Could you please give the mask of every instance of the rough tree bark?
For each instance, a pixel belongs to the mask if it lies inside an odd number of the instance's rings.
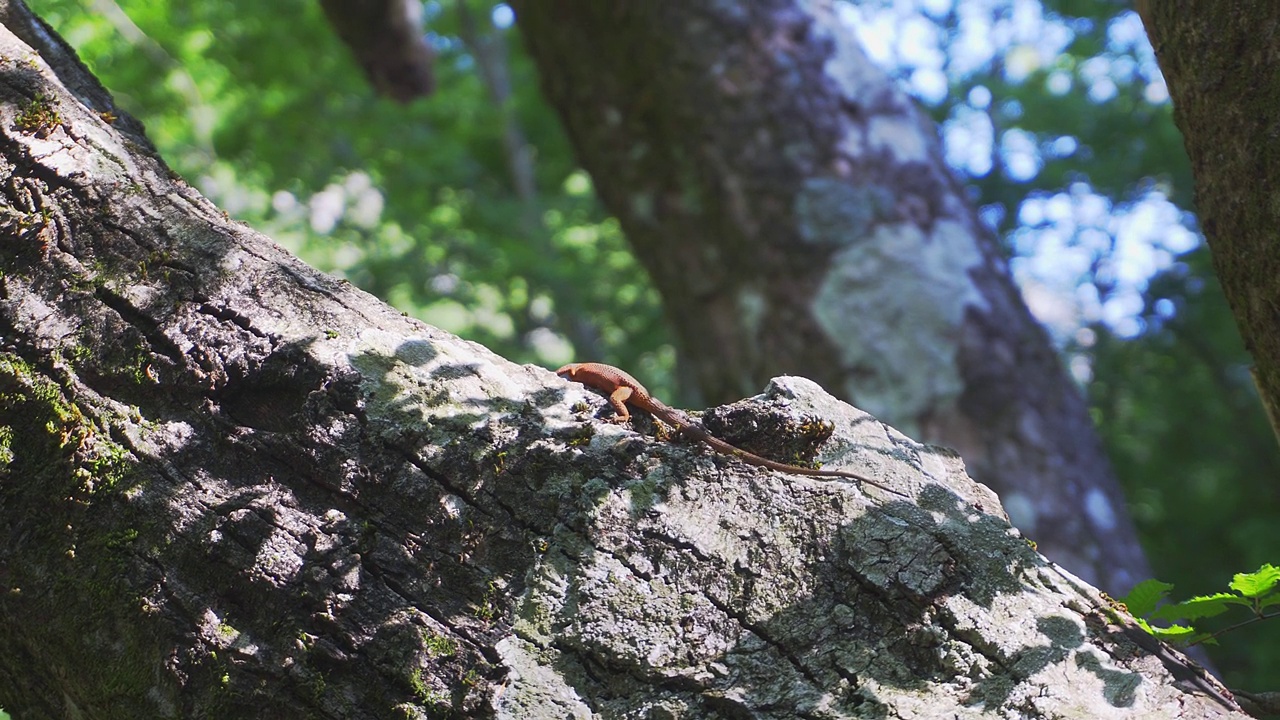
[[[1272,160],[1278,137],[1275,107],[1280,100],[1280,78],[1276,72],[1280,46],[1280,5],[1262,0],[1250,0],[1222,5],[1202,0],[1137,3],[1173,100],[1175,122],[1182,132],[1194,175],[1198,218],[1210,248],[1215,270],[1246,346],[1255,360],[1254,379],[1274,430],[1280,438],[1280,249],[1275,237],[1280,215],[1271,189],[1280,185],[1280,165]]]
[[[806,375],[899,428],[961,451],[976,478],[998,490],[1018,527],[1038,541],[1046,555],[1101,586],[1120,593],[1150,575],[1123,498],[1078,390],[1064,370],[1048,337],[1027,311],[995,242],[943,160],[934,126],[864,54],[827,2],[807,0],[698,0],[680,3],[513,2],[525,41],[542,72],[545,93],[561,115],[581,161],[661,291],[686,362],[710,400],[723,401],[748,392],[774,374]]]
[[[724,415],[774,427],[811,428],[818,417],[834,425],[833,462],[871,474],[913,496],[910,502],[853,484],[770,473],[591,418],[603,401],[539,368],[514,366],[477,346],[410,320],[349,285],[323,276],[220,212],[169,171],[62,42],[18,2],[0,1],[0,701],[16,718],[839,717],[890,716],[1213,717],[1233,708],[1221,689],[1147,636],[1131,633],[1094,590],[1042,559],[1008,524],[994,495],[966,477],[956,455],[914,442],[797,378],[777,379],[766,394]]]

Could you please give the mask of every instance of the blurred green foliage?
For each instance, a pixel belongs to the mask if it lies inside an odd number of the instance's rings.
[[[1121,481],[1156,577],[1176,585],[1181,596],[1207,594],[1225,586],[1237,574],[1280,559],[1280,446],[1267,421],[1249,371],[1251,362],[1213,272],[1208,248],[1202,244],[1151,278],[1144,286],[1134,332],[1119,332],[1102,317],[1085,317],[1078,330],[1056,337],[1073,371],[1083,366],[1092,414]],[[1142,55],[1151,49],[1126,45],[1136,19],[1130,10],[1108,2],[1045,0],[1046,16],[1071,28],[1074,34],[1063,53],[1022,76],[1009,70],[1011,56],[1026,49],[1015,42],[970,74],[948,74],[951,85],[945,99],[927,106],[943,125],[971,111],[988,114],[997,136],[1007,131],[1032,133],[1043,164],[1031,178],[1015,176],[997,155],[988,172],[958,168],[978,191],[977,200],[1003,239],[1029,232],[1019,211],[1032,199],[1082,193],[1103,195],[1112,213],[1125,213],[1155,192],[1163,195],[1188,214],[1193,229],[1193,179],[1169,102],[1147,97],[1152,78],[1144,75]],[[1230,687],[1271,690],[1280,682],[1280,623],[1263,622],[1211,649],[1208,654]],[[1117,286],[1115,236],[1078,277],[1076,289],[1104,303]],[[1102,80],[1115,83],[1114,94],[1100,93],[1087,77],[1097,77],[1097,63],[1110,70]],[[1072,239],[1082,245],[1093,227],[1081,220]],[[989,91],[990,105],[973,102],[975,87]],[[1015,260],[1029,249],[1009,241],[1009,253]],[[1060,138],[1072,138],[1067,154],[1054,152]],[[956,15],[935,18],[944,29],[957,23]],[[907,83],[915,68],[906,64],[896,73]]]
[[[551,111],[538,95],[536,75],[513,30],[490,23],[492,2],[425,2],[428,29],[437,50],[437,94],[404,107],[375,97],[311,0],[268,3],[32,0],[31,6],[67,38],[126,110],[140,117],[167,161],[228,212],[269,234],[317,267],[348,278],[414,316],[480,342],[510,358],[553,366],[574,357],[624,365],[669,397],[674,354],[661,320],[659,299],[627,249],[616,223],[602,212]],[[1253,392],[1244,352],[1203,248],[1183,256],[1142,288],[1137,330],[1118,333],[1101,316],[1084,317],[1077,331],[1058,334],[1065,358],[1087,383],[1094,414],[1129,496],[1158,577],[1193,595],[1223,586],[1234,573],[1276,561],[1280,550],[1277,446]],[[991,58],[961,71],[945,60],[946,96],[926,103],[943,126],[979,112],[995,136],[989,167],[963,166],[987,221],[1005,238],[1017,237],[1026,203],[1086,189],[1120,212],[1156,190],[1187,212],[1191,207],[1191,178],[1168,104],[1147,96],[1151,82],[1124,37],[1134,18],[1111,1],[1047,1],[1047,16],[1071,29],[1072,39],[1055,58],[1022,73],[1028,41],[994,46]],[[1245,638],[1229,638],[1212,654],[1230,685],[1266,690],[1280,679],[1280,631],[1267,625]],[[472,13],[483,36],[499,45],[513,93],[500,106],[476,69],[481,58],[460,35],[460,7]],[[1102,247],[1075,280],[1078,290],[1102,303],[1117,292],[1112,248]],[[503,134],[515,127],[531,152],[537,192],[522,196],[512,178]],[[933,14],[948,59],[961,53],[961,4]],[[1005,142],[1029,137],[1037,150],[1035,172],[1016,172]],[[1008,18],[1028,3],[990,0],[992,18]],[[905,64],[891,70],[907,81],[918,68]],[[1010,255],[1031,252],[1010,240]]]
[[[578,169],[555,116],[540,99],[535,70],[515,46],[515,28],[497,29],[489,21],[492,3],[426,3],[426,15],[436,57],[437,95],[405,106],[376,97],[312,0],[259,3],[96,2],[37,0],[31,7],[68,39],[125,109],[143,120],[166,161],[230,214],[265,232],[318,268],[345,277],[417,318],[477,341],[510,358],[553,366],[579,356],[622,362],[640,352],[670,356],[656,294],[627,249],[616,222],[602,213],[587,176]],[[462,9],[478,20],[475,42],[497,42],[512,92],[500,107],[476,70],[477,56],[459,34]],[[534,192],[521,195],[514,186],[502,138],[509,122],[525,136],[534,172]]]
[[[1280,558],[1277,440],[1269,426],[1251,378],[1249,358],[1240,341],[1233,318],[1209,267],[1208,252],[1201,250],[1185,258],[1186,270],[1163,274],[1152,284],[1151,295],[1175,299],[1178,308],[1172,318],[1149,318],[1150,331],[1137,340],[1122,340],[1102,333],[1095,354],[1096,379],[1089,387],[1094,416],[1125,490],[1157,578],[1174,583],[1180,596],[1208,594],[1225,586],[1235,573],[1250,571]],[[1280,680],[1280,623],[1264,622],[1243,633],[1222,638],[1220,646],[1208,650],[1230,686],[1256,690],[1273,689]],[[1204,623],[1210,632],[1228,622],[1216,620]]]

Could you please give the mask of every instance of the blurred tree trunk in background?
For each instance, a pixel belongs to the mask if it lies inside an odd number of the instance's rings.
[[[1276,105],[1280,92],[1277,58],[1280,54],[1280,4],[1257,0],[1226,5],[1195,0],[1177,4],[1142,2],[1137,3],[1173,98],[1175,122],[1182,131],[1194,175],[1198,215],[1212,253],[1214,267],[1246,345],[1255,362],[1254,378],[1275,431],[1280,407],[1280,244],[1275,241],[1280,212],[1273,198],[1280,181],[1280,168],[1270,150],[1277,148]]]
[[[789,373],[812,377],[837,394],[912,435],[960,450],[975,478],[997,489],[1016,524],[1051,558],[1114,593],[1150,575],[1125,504],[1079,392],[1044,332],[1028,312],[993,238],[942,158],[934,124],[864,54],[827,2],[694,2],[683,3],[513,2],[523,36],[542,73],[544,91],[561,115],[580,160],[659,288],[682,349],[681,361],[708,402],[721,402],[754,393],[773,375]]]

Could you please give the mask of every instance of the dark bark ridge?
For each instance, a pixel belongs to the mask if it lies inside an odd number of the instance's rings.
[[[112,123],[113,109],[86,106],[58,78],[89,86],[93,80],[34,32],[37,53],[7,29],[32,20],[10,5],[0,28],[0,546],[0,703],[21,718],[252,717],[846,717],[1022,712],[1049,717],[1168,710],[1172,717],[1208,717],[1214,703],[1176,687],[1164,666],[1125,638],[1096,592],[1045,562],[1010,528],[994,495],[966,477],[955,454],[916,443],[798,378],[779,378],[759,400],[769,412],[832,422],[828,461],[881,478],[915,497],[910,503],[847,483],[771,474],[592,419],[602,400],[539,369],[515,366],[472,344],[403,317],[364,293],[307,268],[268,240],[229,220]]]

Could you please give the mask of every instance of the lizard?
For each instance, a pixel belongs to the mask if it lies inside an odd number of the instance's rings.
[[[605,393],[616,415],[609,422],[626,423],[631,417],[628,404],[676,428],[678,432],[698,440],[717,452],[737,458],[751,465],[781,472],[807,476],[848,478],[877,487],[899,496],[910,498],[906,494],[862,475],[846,471],[814,469],[775,461],[750,453],[712,435],[700,424],[656,398],[635,378],[621,369],[601,363],[568,363],[555,372],[559,376]]]

